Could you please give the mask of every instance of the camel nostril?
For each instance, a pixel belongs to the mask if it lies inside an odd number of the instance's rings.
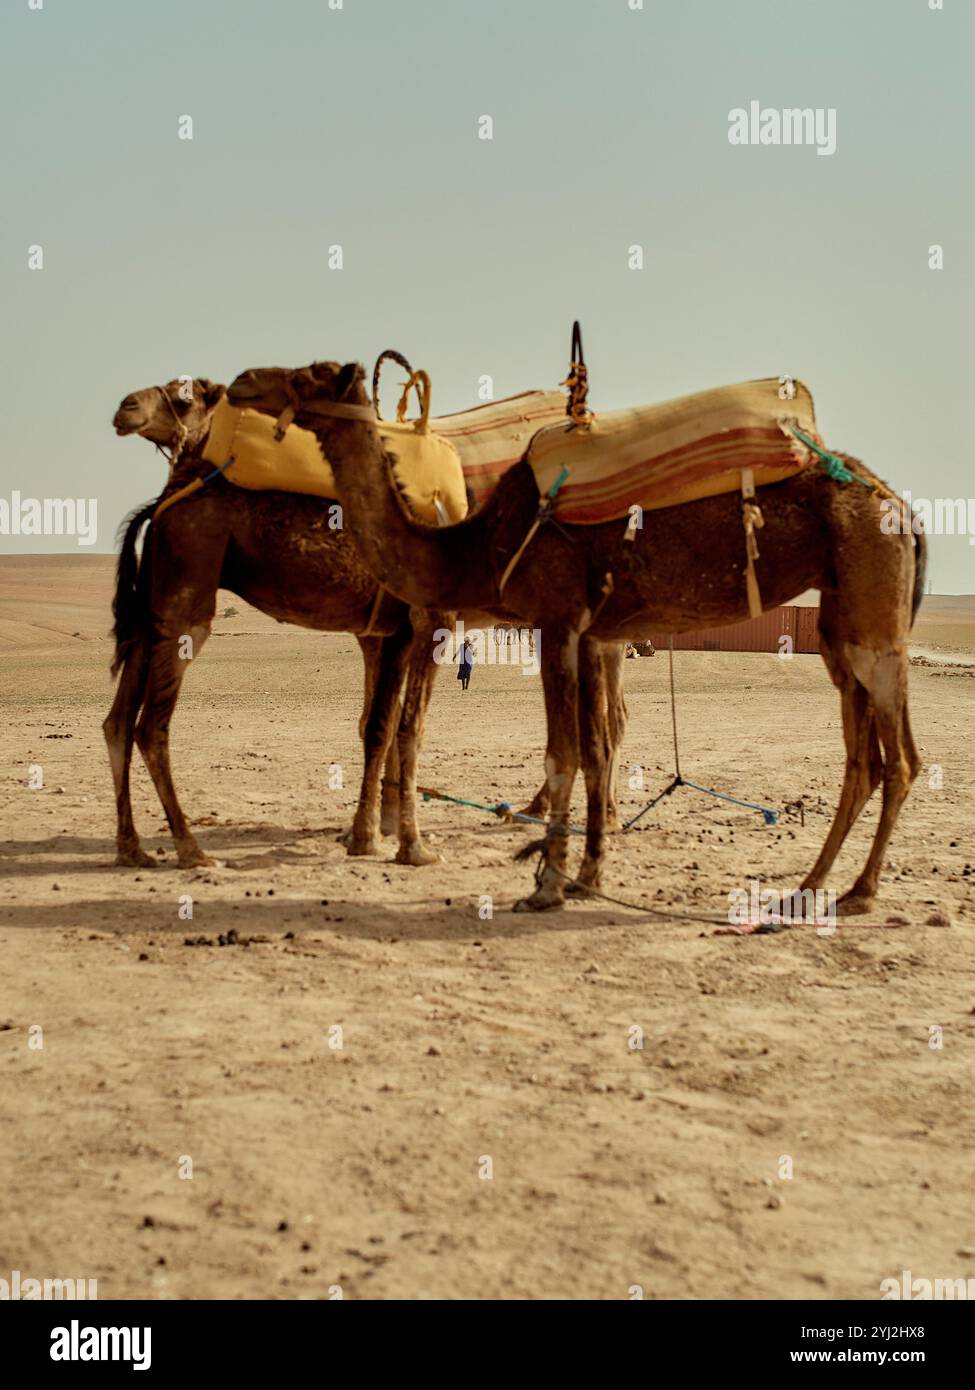
[[[127,396],[121,403],[120,410],[131,411],[138,408],[138,402],[134,396]]]

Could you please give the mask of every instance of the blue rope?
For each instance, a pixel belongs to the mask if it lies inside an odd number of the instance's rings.
[[[703,786],[685,778],[679,772],[666,788],[623,826],[623,832],[627,831],[661,800],[680,786],[688,786],[698,791],[729,802],[759,811],[763,816],[765,825],[777,825],[779,812],[762,805],[734,797]]]
[[[518,812],[513,812],[509,802],[503,801],[493,806],[475,802],[468,799],[451,796],[433,789],[418,787],[424,801],[436,799],[477,809],[517,821],[542,825],[549,824],[544,820]],[[574,826],[565,827],[572,834],[585,835],[585,830]]]
[[[703,793],[761,812],[765,825],[776,825],[778,821],[778,812],[772,809],[759,804],[737,798],[700,785],[682,778],[682,784],[689,786]]]
[[[205,475],[202,481],[204,485],[221,474],[236,461],[232,456],[224,465],[216,466],[209,474]]]

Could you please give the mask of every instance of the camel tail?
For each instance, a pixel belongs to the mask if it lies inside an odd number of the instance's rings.
[[[915,530],[912,526],[914,533],[915,557],[915,574],[912,601],[911,627],[915,620],[923,598],[927,566],[927,544],[925,532],[920,529]]]
[[[141,561],[136,552],[138,536],[143,526],[151,517],[158,503],[158,498],[131,513],[122,521],[119,531],[121,542],[116,571],[116,583],[113,605],[115,650],[110,670],[113,676],[117,675],[133,646],[145,633],[147,612],[145,600],[149,588],[150,570],[149,532],[147,530]]]

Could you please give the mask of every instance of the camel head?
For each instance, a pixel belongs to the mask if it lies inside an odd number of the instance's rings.
[[[113,424],[118,436],[138,434],[156,444],[174,449],[198,442],[207,431],[212,411],[225,394],[226,388],[207,379],[182,377],[169,382],[165,385],[148,387],[129,394],[122,401],[113,419]]]
[[[277,418],[280,430],[296,418],[303,424],[308,424],[307,415],[316,413],[314,408],[328,403],[365,407],[369,404],[364,385],[365,372],[358,363],[317,362],[297,369],[276,368],[255,368],[244,371],[233,381],[227,391],[228,402],[235,407],[254,409]]]

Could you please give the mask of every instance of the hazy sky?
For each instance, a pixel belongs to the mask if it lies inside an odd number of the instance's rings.
[[[975,5],[965,0],[838,0],[643,0],[465,0],[288,0],[42,0],[5,0],[1,22],[4,221],[0,259],[4,303],[1,495],[98,498],[98,551],[110,550],[122,514],[159,490],[165,474],[150,444],[115,438],[109,420],[125,392],[187,372],[229,381],[242,367],[330,358],[372,360],[381,348],[395,345],[432,373],[437,414],[475,404],[478,377],[491,374],[497,396],[555,383],[564,375],[571,319],[581,317],[596,409],[640,403],[757,376],[793,373],[811,385],[827,443],[861,457],[896,487],[927,497],[975,497],[969,445],[972,387],[973,78]],[[769,108],[836,108],[836,153],[821,157],[813,146],[732,146],[728,112],[754,101]],[[975,547],[959,536],[932,538],[931,571],[937,592],[975,591]],[[0,551],[79,550],[73,538],[0,536]],[[930,245],[944,246],[944,270],[928,269]],[[628,269],[628,248],[643,245],[644,270]],[[342,245],[344,269],[328,270],[328,247]],[[43,270],[27,269],[31,245],[43,246]],[[477,138],[482,115],[493,117],[494,140]],[[193,140],[177,138],[183,115],[193,117]]]

